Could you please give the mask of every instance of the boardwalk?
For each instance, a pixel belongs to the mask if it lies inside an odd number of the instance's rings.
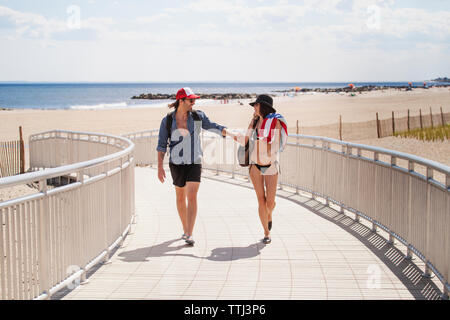
[[[410,261],[403,259],[405,249],[400,245],[390,245],[378,234],[371,232],[369,228],[311,198],[280,190],[273,218],[272,243],[264,246],[260,241],[263,236],[257,212],[257,204],[254,192],[247,181],[218,176],[205,172],[199,193],[199,209],[194,237],[196,241],[195,247],[186,246],[180,238],[182,231],[175,207],[175,195],[171,182],[170,174],[167,170],[168,180],[163,186],[157,181],[156,170],[149,168],[136,168],[136,222],[121,248],[116,250],[109,264],[101,265],[88,275],[89,282],[72,290],[61,291],[52,299],[439,299],[440,287],[438,280],[421,277],[423,265],[416,260]]]

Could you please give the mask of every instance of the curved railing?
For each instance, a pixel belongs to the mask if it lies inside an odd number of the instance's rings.
[[[450,168],[439,163],[411,155],[380,148],[346,142],[322,137],[299,135],[290,135],[288,143],[280,158],[281,172],[279,180],[280,187],[291,188],[297,192],[303,191],[340,206],[342,212],[346,210],[355,214],[355,220],[362,218],[372,223],[372,228],[375,232],[378,227],[387,232],[390,244],[396,239],[407,247],[406,259],[411,259],[413,253],[425,262],[424,276],[430,276],[433,272],[443,284],[443,297],[448,297],[449,290],[450,254]],[[202,141],[204,155],[202,168],[230,174],[248,176],[248,169],[240,167],[236,158],[236,144],[230,139],[223,139],[213,134],[204,134]],[[136,164],[153,165],[157,164],[156,146],[158,135],[158,129],[125,135],[136,143]]]
[[[129,231],[134,214],[134,144],[126,138],[100,134],[65,131],[52,131],[31,136],[29,141],[30,153],[30,167],[34,170],[43,169],[16,176],[0,179],[0,189],[26,184],[39,185],[35,193],[6,201],[0,203],[0,299],[47,299],[64,287],[74,286],[78,282],[86,282],[86,272],[101,261],[107,262],[111,250],[124,240]]]

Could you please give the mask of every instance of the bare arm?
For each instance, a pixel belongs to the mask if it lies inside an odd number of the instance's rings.
[[[275,133],[273,139],[273,143],[271,144],[268,143],[267,146],[267,155],[268,157],[272,157],[272,147],[274,151],[275,149],[275,154],[279,149],[279,148],[281,141],[281,125],[279,121],[277,120],[275,128]]]
[[[231,136],[233,136],[233,140],[234,140],[240,144],[240,145],[245,146],[248,142],[253,130],[253,123],[256,118],[260,119],[259,118],[258,116],[254,116],[250,122],[246,132],[245,136],[239,133],[235,135],[234,135],[230,133]]]
[[[162,182],[160,183],[164,183],[165,177],[166,177],[164,168],[163,167],[163,163],[165,155],[165,153],[164,152],[158,151],[158,179]]]

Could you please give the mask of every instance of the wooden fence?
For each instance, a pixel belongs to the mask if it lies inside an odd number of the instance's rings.
[[[338,122],[315,127],[299,126],[299,121],[297,120],[296,127],[293,126],[288,128],[289,134],[297,134],[317,136],[327,137],[340,140],[355,141],[367,139],[382,138],[395,135],[394,133],[422,128],[437,127],[450,124],[450,112],[444,113],[441,108],[440,112],[433,112],[430,108],[429,113],[426,114],[420,110],[418,114],[412,114],[408,111],[406,117],[398,117],[392,111],[392,116],[386,119],[379,119],[378,112],[373,120],[362,122],[343,122],[343,117],[339,116]]]
[[[20,140],[12,141],[0,142],[0,178],[5,177],[11,176],[19,174],[24,173],[25,169],[24,143],[22,135],[22,127],[19,128],[20,136]]]
[[[377,115],[377,132],[378,138],[381,138],[395,135],[395,133],[416,129],[431,128],[435,127],[444,126],[449,123],[450,117],[450,113],[443,113],[441,108],[439,113],[433,113],[431,107],[428,114],[422,114],[422,110],[419,110],[419,114],[411,117],[409,110],[406,117],[396,118],[394,112],[392,112],[392,117],[388,119],[379,120]]]

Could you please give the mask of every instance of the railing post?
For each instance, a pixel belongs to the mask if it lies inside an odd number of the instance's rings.
[[[389,239],[387,243],[393,245],[395,242],[395,238],[394,236],[390,231],[389,235]]]
[[[450,286],[450,285],[448,282],[443,285],[443,292],[441,296],[441,299],[444,300],[449,300]]]
[[[408,237],[411,238],[412,234],[412,179],[411,174],[409,174],[408,183],[408,213]],[[407,244],[407,252],[405,258],[405,260],[412,260],[412,255],[411,244]],[[413,161],[409,160],[408,163],[408,173],[410,173],[414,171],[415,166]]]
[[[430,261],[429,263],[428,259],[425,264],[425,269],[423,275],[422,273],[422,277],[429,279],[432,278],[431,270],[429,266]]]
[[[104,206],[104,243],[105,249],[107,252],[103,260],[103,264],[105,265],[111,263],[110,259],[110,255],[108,243],[108,221],[107,217],[108,213],[108,204],[107,206],[108,200],[108,196],[107,191],[106,184],[105,182],[104,193],[104,197],[105,203],[103,204]],[[103,164],[104,170],[103,168],[104,172],[106,175],[108,171],[108,167],[107,164]]]
[[[390,229],[389,235],[389,239],[387,243],[393,245],[395,242],[395,238],[391,230]],[[391,156],[391,167],[395,167],[397,164],[397,159],[395,156]],[[392,178],[391,181],[391,186],[390,184],[391,190],[391,199],[395,198],[394,197],[394,183]],[[394,205],[393,207],[394,202],[392,200],[391,203],[391,215],[394,211]]]
[[[221,140],[219,140],[222,145],[222,158],[221,156],[222,165],[228,165],[227,148],[227,138],[226,136],[218,138]],[[228,170],[223,170],[226,171]]]
[[[410,243],[407,247],[407,251],[406,255],[404,259],[407,260],[411,260],[413,259],[411,246]]]
[[[40,201],[39,228],[39,270],[39,275],[42,289],[42,293],[47,294],[47,299],[51,299],[50,288],[50,269],[48,255],[50,251],[48,250],[49,246],[49,236],[48,223],[49,205],[47,191],[47,180],[40,180],[39,183],[39,188],[40,192],[44,194],[44,198]]]
[[[123,170],[123,158],[120,158],[120,169],[119,173],[118,173],[120,177],[119,186],[119,213],[120,211],[119,217],[120,215],[119,229],[122,233],[123,227],[123,214],[124,216],[123,207],[123,186],[122,182]],[[125,237],[122,237],[119,243],[119,247],[123,248],[124,238]]]
[[[426,245],[425,243],[426,248],[425,257],[429,257],[430,235],[431,231],[430,229],[431,207],[431,189],[430,184],[428,181],[433,178],[433,170],[427,166],[426,169],[426,177],[427,181],[426,190],[427,194],[426,195]],[[429,267],[429,261],[427,260],[425,264],[425,268],[424,273],[421,275],[426,278],[430,278],[431,276],[430,270]]]
[[[85,277],[87,277],[87,273],[86,266],[87,264],[84,258],[81,259],[83,264],[81,267],[82,273],[80,277],[80,285],[84,285],[88,283],[90,281]],[[81,196],[85,181],[84,178],[84,171],[82,168],[81,170],[77,172],[77,181],[81,183],[82,184],[80,188],[79,187],[80,193],[80,201],[82,201]],[[83,230],[84,229],[82,223],[79,218],[79,220],[78,220],[80,224],[79,226],[79,230]],[[83,248],[82,244],[80,244],[80,248]],[[80,235],[80,240],[82,237],[82,235]]]
[[[299,142],[299,138],[297,135],[296,142],[296,166],[297,164],[296,173],[295,186],[296,190],[295,194],[298,195],[299,195],[299,186],[298,188],[299,183],[299,179],[300,169],[299,171],[300,166],[299,164],[300,158],[300,154],[299,156],[300,150]],[[298,119],[297,121],[297,132],[298,130]]]
[[[236,158],[237,156],[237,144],[235,143],[233,143],[233,157],[232,174],[232,179],[236,178],[235,177]]]
[[[327,153],[329,148],[329,144],[327,141],[323,140],[322,143],[322,152],[321,150],[322,155],[322,159],[325,159],[322,161],[326,161],[327,159]],[[321,191],[324,195],[325,194],[324,190],[325,190],[324,184],[325,184],[324,178],[323,180],[322,178],[321,185]],[[325,198],[325,205],[328,206],[330,205],[330,202],[328,198]],[[327,167],[328,163],[326,163],[325,167]]]

